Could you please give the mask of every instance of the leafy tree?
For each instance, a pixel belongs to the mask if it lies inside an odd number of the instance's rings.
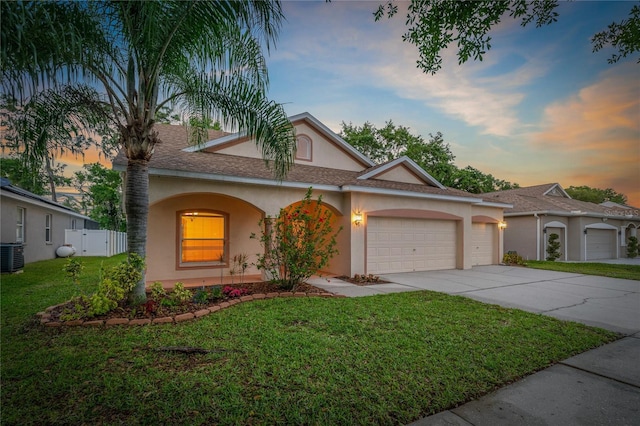
[[[601,189],[582,185],[584,186],[571,186],[565,189],[568,195],[577,200],[599,204],[606,201],[610,201],[624,205],[627,201],[626,195],[617,192],[611,188]]]
[[[477,194],[517,188],[520,186],[516,183],[513,183],[493,177],[491,174],[486,174],[470,166],[468,166],[463,169],[460,169],[455,172],[453,183],[451,187],[473,193]]]
[[[413,160],[438,181],[446,186],[474,193],[490,192],[499,190],[515,188],[519,185],[497,179],[490,175],[485,174],[470,166],[459,170],[453,163],[455,157],[451,151],[449,144],[445,143],[442,133],[429,134],[429,141],[425,141],[421,136],[412,135],[409,128],[402,126],[396,126],[390,119],[382,129],[378,129],[369,122],[360,127],[342,122],[341,137],[376,163],[381,163],[392,160],[400,156],[405,155]]]
[[[481,61],[491,46],[490,30],[505,18],[516,19],[524,27],[534,22],[538,28],[557,21],[558,0],[501,0],[454,1],[448,0],[410,0],[405,20],[407,29],[402,38],[404,42],[409,42],[417,47],[419,54],[417,66],[425,72],[434,74],[443,67],[440,52],[455,42],[458,50],[457,54],[459,65],[471,59]],[[629,19],[609,25],[608,29],[597,34],[592,39],[593,50],[597,51],[608,45],[618,48],[618,53],[613,55],[608,62],[613,63],[640,50],[640,7],[633,5]],[[398,8],[394,0],[389,0],[378,6],[373,16],[377,22],[384,17],[393,18],[398,12]]]
[[[33,169],[25,167],[24,163],[19,158],[11,157],[4,158],[0,158],[0,174],[1,176],[10,180],[12,184],[38,195],[45,195],[47,192],[47,179],[41,169]],[[55,176],[59,176],[57,172]]]
[[[419,54],[417,66],[425,72],[434,74],[442,67],[442,59],[440,52],[453,42],[457,44],[459,65],[470,59],[482,60],[484,55],[491,47],[491,38],[488,33],[505,15],[514,19],[520,19],[521,25],[525,26],[533,22],[539,27],[555,22],[557,17],[555,9],[559,3],[555,0],[544,0],[540,1],[520,0],[495,1],[491,0],[465,1],[436,0],[412,0],[409,5],[406,17],[407,30],[403,36],[403,41],[410,42],[418,48]],[[398,7],[390,0],[378,7],[374,14],[376,22],[386,15],[389,19],[398,13]]]
[[[451,152],[448,144],[444,142],[443,135],[439,132],[435,135],[429,134],[430,139],[427,143],[421,136],[411,134],[409,128],[402,126],[397,126],[389,119],[383,128],[378,129],[369,122],[360,127],[342,122],[342,129],[340,134],[343,139],[377,163],[382,163],[406,155],[426,170],[436,179],[446,185],[448,177],[454,170],[453,161],[455,157]]]
[[[2,22],[0,29],[2,84],[6,91],[17,96],[40,91],[45,85],[74,84],[87,81],[97,85],[105,93],[111,122],[117,131],[119,145],[128,159],[125,188],[129,252],[145,258],[148,211],[148,163],[159,138],[154,126],[157,111],[166,105],[178,105],[187,116],[219,119],[226,128],[242,131],[254,137],[277,177],[281,179],[292,165],[295,146],[294,131],[281,105],[267,99],[268,75],[262,45],[269,49],[275,42],[283,17],[280,2],[250,1],[102,1],[86,2],[61,1],[19,2],[0,2]],[[146,297],[144,275],[130,295],[130,300],[144,301]]]
[[[258,255],[257,265],[259,269],[265,270],[280,287],[289,290],[294,290],[299,285],[326,266],[332,257],[339,253],[336,248],[336,237],[342,228],[335,231],[332,226],[332,213],[327,209],[322,207],[322,198],[318,197],[317,202],[311,199],[313,189],[309,188],[303,200],[293,207],[286,209],[281,209],[278,217],[260,220],[260,226],[263,231],[260,237],[252,233],[251,238],[258,239],[265,249],[264,254]]]
[[[122,182],[119,171],[109,170],[99,163],[84,165],[83,170],[75,173],[74,185],[81,195],[82,201],[82,205],[88,215],[99,223],[101,228],[118,231],[126,231],[126,222],[122,206],[121,186]]]
[[[618,49],[618,53],[614,53],[608,61],[610,64],[615,63],[629,55],[634,53],[640,51],[640,7],[634,4],[629,15],[629,19],[617,23],[615,22],[609,25],[607,30],[595,34],[592,39],[593,51],[596,52],[607,46],[612,46]],[[637,62],[640,63],[640,57]]]
[[[65,86],[54,89],[47,89],[32,96],[21,106],[14,98],[7,96],[2,97],[1,114],[1,123],[6,129],[5,135],[6,147],[21,161],[23,170],[31,170],[31,174],[39,174],[45,177],[49,188],[47,192],[53,201],[57,201],[56,185],[69,183],[62,177],[62,167],[55,163],[56,156],[68,153],[81,157],[89,146],[96,143],[85,129],[92,128],[108,135],[108,129],[105,125],[105,111],[96,90],[83,84],[78,86]]]

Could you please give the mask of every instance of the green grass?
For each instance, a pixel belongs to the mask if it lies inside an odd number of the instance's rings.
[[[635,280],[640,280],[640,265],[609,264],[604,263],[562,262],[540,261],[527,261],[526,265],[532,268],[583,274]]]
[[[1,332],[2,424],[187,424],[404,424],[472,399],[567,357],[618,338],[614,333],[520,311],[428,291],[344,299],[298,298],[264,300],[238,305],[195,321],[173,325],[102,328],[42,328],[34,318],[35,312],[70,298],[76,291],[62,273],[63,259],[26,265],[23,275],[2,275],[2,327]],[[180,345],[217,350],[208,354],[189,355],[156,351],[159,347]],[[86,259],[85,277],[98,272],[100,259]],[[81,285],[87,291],[94,286],[89,277]],[[106,266],[117,263],[121,258],[103,260]]]

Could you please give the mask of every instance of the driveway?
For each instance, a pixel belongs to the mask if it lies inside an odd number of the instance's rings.
[[[314,278],[308,282],[334,293],[354,297],[410,291],[429,290],[468,297],[480,301],[542,314],[565,320],[569,320],[603,328],[627,335],[631,335],[640,332],[640,281],[610,278],[587,275],[499,265],[473,267],[469,270],[454,270],[385,274],[380,277],[389,283],[359,286],[335,279]]]
[[[456,270],[394,274],[385,275],[381,278],[394,283],[389,289],[398,285],[415,290],[430,290],[469,297],[481,301],[543,314],[564,320],[570,320],[607,329],[628,335],[640,332],[640,281],[540,270],[528,268],[494,265],[475,267],[469,270]],[[386,290],[381,286],[377,286],[382,291]]]

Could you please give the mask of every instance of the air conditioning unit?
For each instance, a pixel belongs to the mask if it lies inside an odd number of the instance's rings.
[[[24,249],[22,244],[8,243],[0,243],[0,260],[1,272],[16,272],[20,270],[24,267]]]

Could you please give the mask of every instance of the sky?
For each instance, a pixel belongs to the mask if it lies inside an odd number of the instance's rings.
[[[389,119],[428,140],[430,134],[441,132],[455,157],[455,163],[460,169],[469,165],[497,178],[527,186],[557,182],[563,187],[586,185],[597,188],[611,188],[627,196],[629,205],[640,206],[640,67],[638,54],[612,65],[607,62],[613,49],[592,53],[591,37],[611,23],[625,19],[636,2],[594,1],[560,2],[558,22],[539,28],[532,25],[523,28],[518,21],[507,18],[491,31],[492,47],[481,61],[458,65],[455,47],[443,51],[443,68],[435,75],[425,74],[415,66],[419,55],[415,46],[404,42],[406,2],[397,1],[400,11],[396,17],[375,22],[373,13],[382,1],[283,1],[284,23],[275,49],[271,50],[267,60],[270,79],[269,98],[284,104],[288,116],[308,112],[339,134],[342,122],[360,126],[367,122],[382,128]]]
[[[555,182],[564,187],[586,185],[598,188],[611,188],[628,196],[628,204],[640,206],[640,66],[637,55],[612,65],[607,62],[613,49],[592,53],[591,37],[611,23],[627,18],[634,2],[577,1],[560,3],[558,22],[539,28],[532,25],[523,28],[518,21],[506,18],[491,32],[492,46],[482,61],[458,65],[455,46],[443,52],[443,67],[436,75],[426,74],[416,67],[417,47],[403,41],[406,2],[399,1],[400,11],[396,17],[375,22],[373,13],[381,1],[284,1],[283,7],[286,18],[276,48],[269,54],[270,98],[284,104],[289,116],[307,111],[338,134],[343,122],[360,126],[368,121],[378,127],[391,120],[428,140],[428,135],[441,132],[456,158],[455,163],[460,168],[470,165],[497,178],[527,186]]]

